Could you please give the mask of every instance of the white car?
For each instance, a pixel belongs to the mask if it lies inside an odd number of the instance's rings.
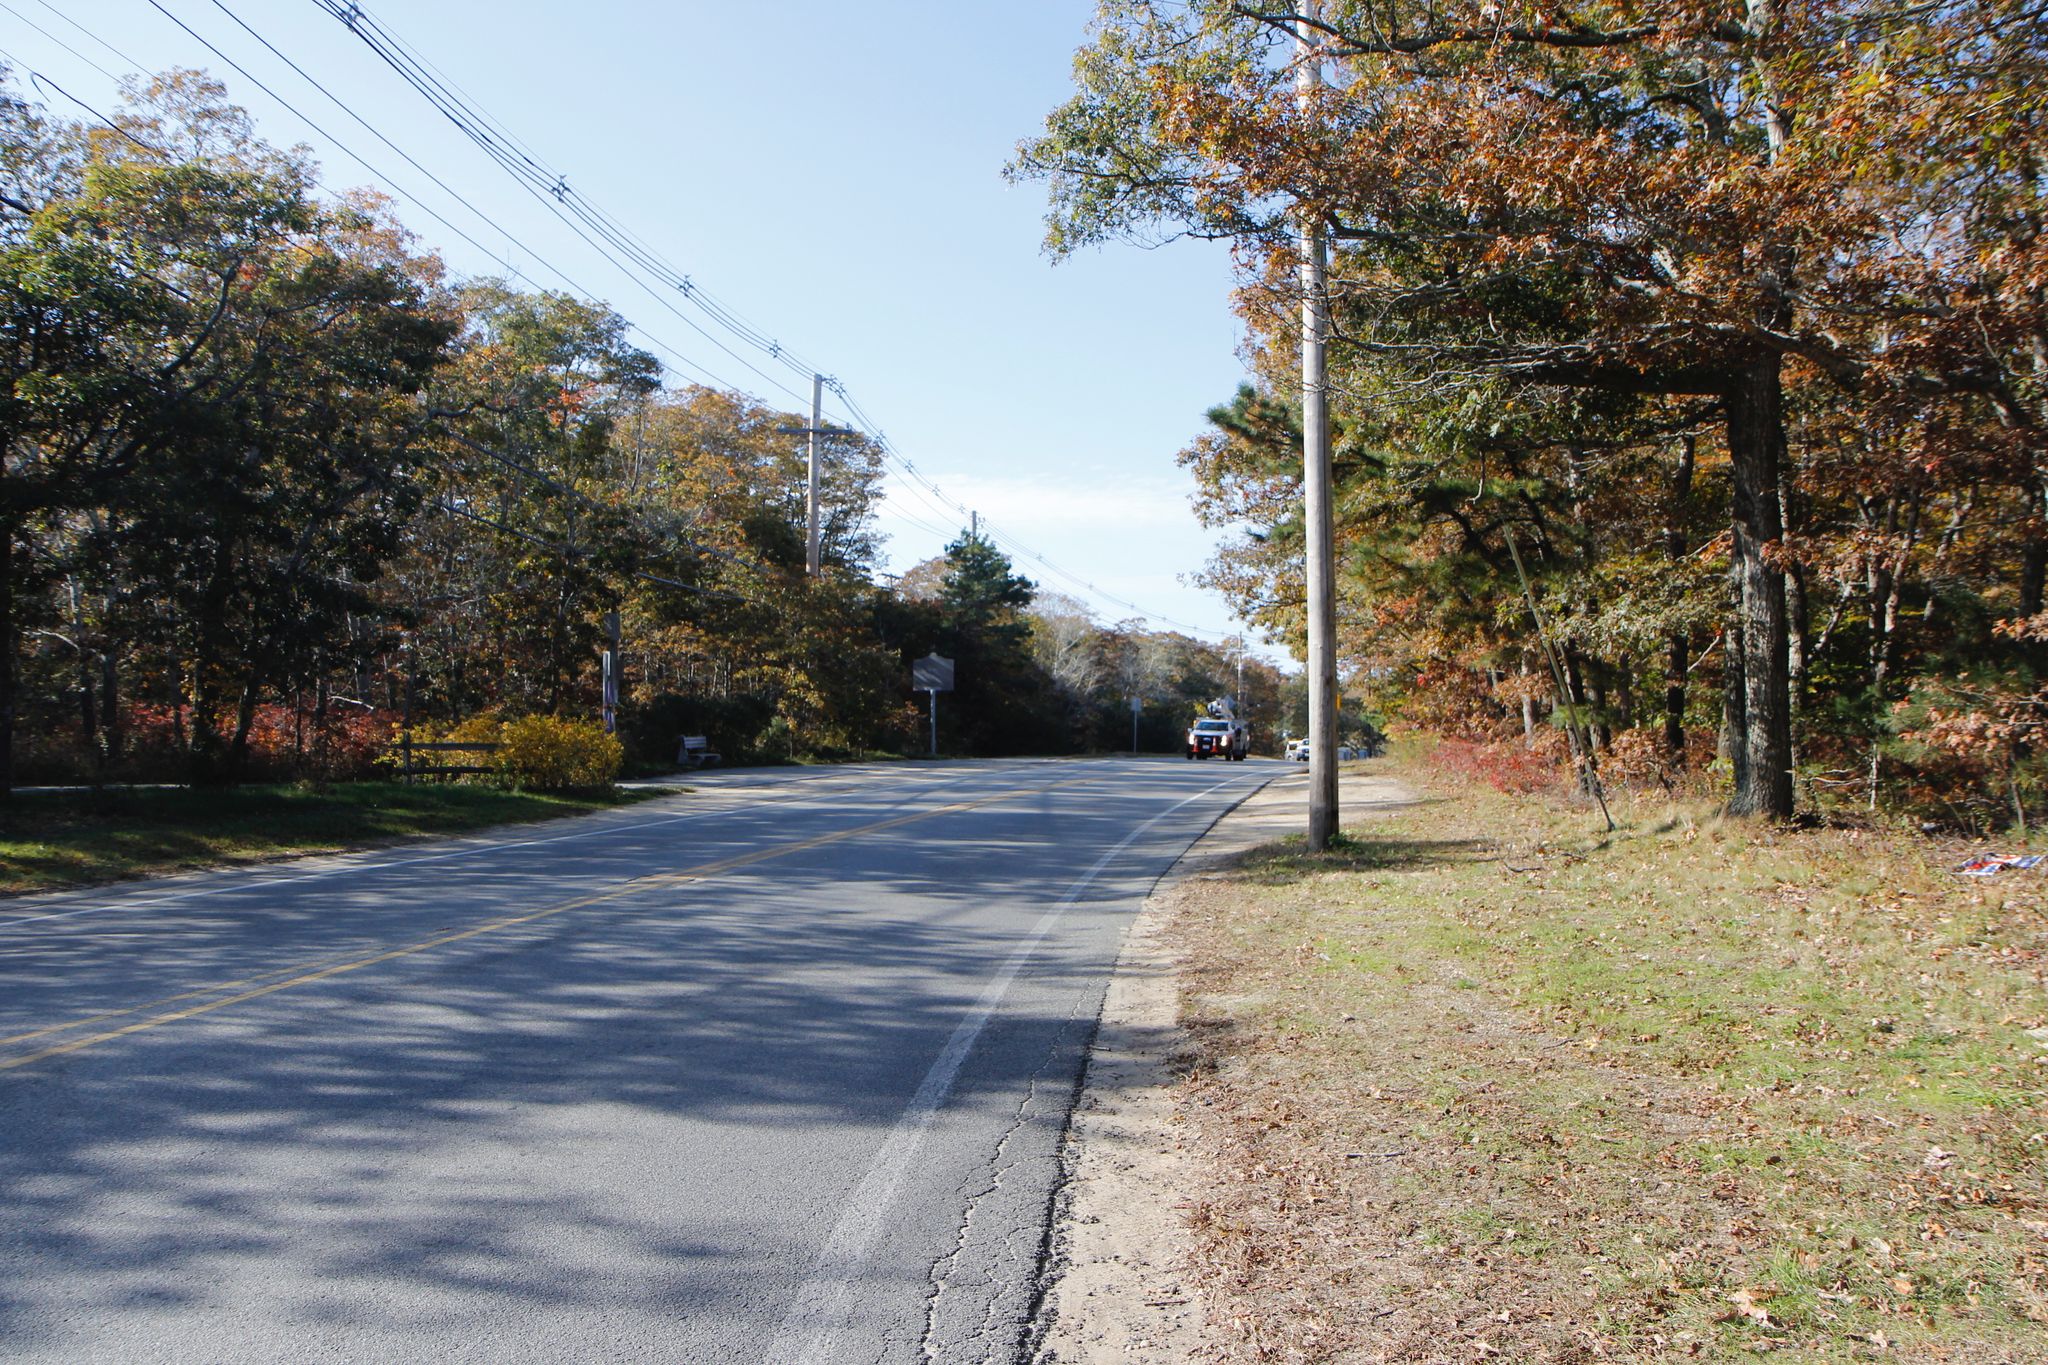
[[[1286,745],[1285,756],[1288,760],[1306,762],[1309,758],[1309,741],[1303,738],[1289,740]]]

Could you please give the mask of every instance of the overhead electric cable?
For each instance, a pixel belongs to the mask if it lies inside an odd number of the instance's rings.
[[[429,62],[352,0],[313,0],[317,6],[344,25],[503,170],[613,266],[700,335],[775,388],[801,402],[802,396],[738,354],[678,308],[670,296],[678,292],[736,339],[799,374],[820,372],[710,295],[642,239],[575,190],[566,174],[552,167],[438,72]],[[1145,608],[1107,592],[1004,532],[1005,544],[1097,597],[1138,614],[1197,634],[1224,635]],[[837,379],[829,385],[859,427],[940,503],[967,511],[890,449],[886,438]],[[233,17],[222,0],[212,1]]]
[[[651,268],[637,251],[604,226],[600,215],[586,208],[581,197],[569,188],[566,177],[554,174],[521,153],[512,152],[469,107],[418,68],[399,59],[379,38],[358,6],[330,4],[328,0],[314,1],[336,16],[466,136],[510,174],[522,188],[610,264],[691,329],[770,386],[802,403],[805,396],[749,361],[676,306],[665,291],[649,283],[638,271],[620,261],[614,252],[633,258],[644,272]],[[674,289],[689,297],[694,287],[685,276],[678,276]]]
[[[489,116],[423,56],[358,9],[361,23],[349,21],[342,6],[315,0],[347,25],[532,193],[541,191],[642,269],[685,296],[732,334],[796,371],[816,370],[667,263],[641,238],[574,192],[504,125]],[[221,0],[211,0],[218,9],[309,84],[458,203],[587,298],[593,293],[513,236],[274,45]],[[882,449],[921,501],[942,514],[971,515],[965,505],[953,499],[890,447],[886,437],[839,380],[827,383],[854,423]],[[992,538],[1094,597],[1151,619],[1199,634],[1225,634],[1160,614],[1103,589],[990,522],[983,522]],[[380,180],[403,188],[170,12],[151,0],[165,16]],[[690,327],[760,377],[800,401],[801,397],[723,345],[637,276],[635,281]],[[637,326],[670,359],[727,390],[744,392]],[[409,191],[406,196],[458,237],[495,260],[499,255]],[[157,151],[44,76],[43,82],[137,145]],[[36,1],[89,38],[133,66],[136,60],[43,0]],[[86,64],[112,79],[113,75],[5,3],[0,6]],[[558,211],[557,216],[623,273],[633,273]],[[946,533],[900,510],[894,515],[931,535]],[[538,283],[506,261],[509,272],[530,284]],[[443,106],[443,99],[456,102],[461,116]]]
[[[572,187],[567,176],[542,161],[538,154],[440,72],[438,68],[359,5],[338,0],[314,0],[317,5],[349,29],[511,173],[568,206],[621,249],[642,262],[663,283],[679,291],[743,341],[807,378],[818,370],[761,329],[752,326],[665,259],[641,237]]]
[[[165,156],[164,150],[145,141],[60,85],[55,80],[14,56],[5,49],[0,49],[0,56],[16,67],[27,72],[33,84],[40,88],[47,86],[88,114],[107,129],[155,156]]]
[[[490,258],[501,261],[512,275],[539,289],[543,286],[448,218],[353,149],[174,14],[156,0],[148,0],[165,17],[384,184],[396,189],[438,222]],[[435,183],[479,217],[488,227],[542,265],[582,298],[595,301],[598,296],[454,191],[439,178],[421,168]],[[633,326],[663,356],[665,368],[678,369],[689,382],[703,382],[735,392],[745,392],[641,326]],[[367,122],[315,82],[323,94],[368,127]],[[251,34],[274,51],[277,50],[251,28]],[[371,131],[389,144],[390,140],[372,127]],[[320,185],[330,193],[337,193],[331,187]],[[242,23],[231,11],[228,16]]]
[[[600,506],[583,494],[569,486],[554,479],[536,467],[521,462],[500,452],[491,449],[477,442],[472,441],[458,433],[450,433],[450,438],[477,453],[483,454],[496,461],[520,472],[551,488],[574,498],[586,506],[594,508]],[[326,137],[342,150],[356,159],[374,174],[385,179],[376,168],[359,157],[334,138],[316,123],[294,107],[252,75],[244,68],[223,53],[219,49],[178,20],[160,5],[155,4],[155,0],[151,0],[151,3],[191,36],[204,45],[217,56],[226,61],[245,77],[255,83],[268,94],[300,118],[322,136]],[[687,537],[676,536],[682,543],[704,554],[726,560],[757,572],[764,573],[768,572],[765,567],[755,562],[716,548],[704,545]],[[71,46],[26,18],[4,0],[0,0],[0,8],[14,14],[44,36],[57,44],[76,58],[97,70],[112,79],[112,75],[103,68],[84,56]],[[44,76],[45,82],[57,89],[89,112],[93,113],[96,118],[111,129],[122,134],[146,149],[161,154],[161,149],[152,147],[121,128],[111,120],[82,103]],[[489,219],[467,201],[446,186],[443,182],[412,160],[409,155],[405,158],[428,176],[465,206],[482,218]],[[64,17],[83,33],[87,35],[125,61],[133,62],[134,59],[100,39],[89,30],[60,14],[60,17]],[[253,30],[249,30],[252,36],[276,54],[276,49],[272,46]],[[291,63],[289,58],[285,58],[282,53],[277,53],[280,59],[284,60],[303,76],[307,75],[295,63]],[[389,144],[389,139],[383,139],[403,156],[407,154],[393,144]],[[223,5],[219,7],[232,18],[236,17]],[[310,76],[305,76],[309,82],[320,88],[317,81],[313,81]],[[364,126],[374,133],[377,131],[365,122]],[[460,230],[442,220],[446,226],[450,226],[452,230]],[[323,87],[321,93],[327,93]],[[472,245],[477,245],[471,238]],[[246,29],[248,25],[242,25]],[[376,134],[381,138],[382,134]]]

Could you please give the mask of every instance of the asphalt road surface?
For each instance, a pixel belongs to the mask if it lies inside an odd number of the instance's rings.
[[[1027,1332],[1064,1125],[1126,919],[1158,877],[1225,809],[1288,769],[1279,764],[1125,760],[909,765],[708,775],[689,793],[590,817],[459,840],[0,904],[0,1358],[73,1362],[398,1361],[981,1362],[1014,1360]]]

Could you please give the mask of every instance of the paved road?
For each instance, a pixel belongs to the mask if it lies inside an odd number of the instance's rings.
[[[1008,1361],[1026,1331],[1063,1122],[1128,912],[1183,849],[1223,811],[1286,767],[1123,760],[951,764],[713,775],[659,802],[497,835],[0,905],[0,1358],[60,1361]]]

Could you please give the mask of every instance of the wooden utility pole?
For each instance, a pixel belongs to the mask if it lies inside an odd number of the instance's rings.
[[[820,481],[821,469],[820,436],[853,435],[850,429],[829,428],[822,426],[822,397],[825,381],[823,374],[814,374],[811,421],[807,427],[778,427],[778,433],[807,436],[806,569],[808,576],[819,577],[822,570]]]
[[[1334,548],[1326,344],[1329,329],[1325,239],[1319,206],[1306,202],[1298,206],[1300,260],[1304,518],[1305,522],[1309,706],[1308,731],[1310,770],[1307,846],[1312,853],[1324,850],[1337,830],[1339,814],[1336,760],[1336,701]],[[1322,83],[1319,21],[1320,3],[1310,0],[1306,14],[1296,20],[1297,55],[1296,106],[1305,117],[1312,117]]]
[[[806,569],[808,575],[818,577],[822,570],[820,492],[819,430],[822,419],[823,375],[814,373],[812,414],[807,436],[807,504]]]

